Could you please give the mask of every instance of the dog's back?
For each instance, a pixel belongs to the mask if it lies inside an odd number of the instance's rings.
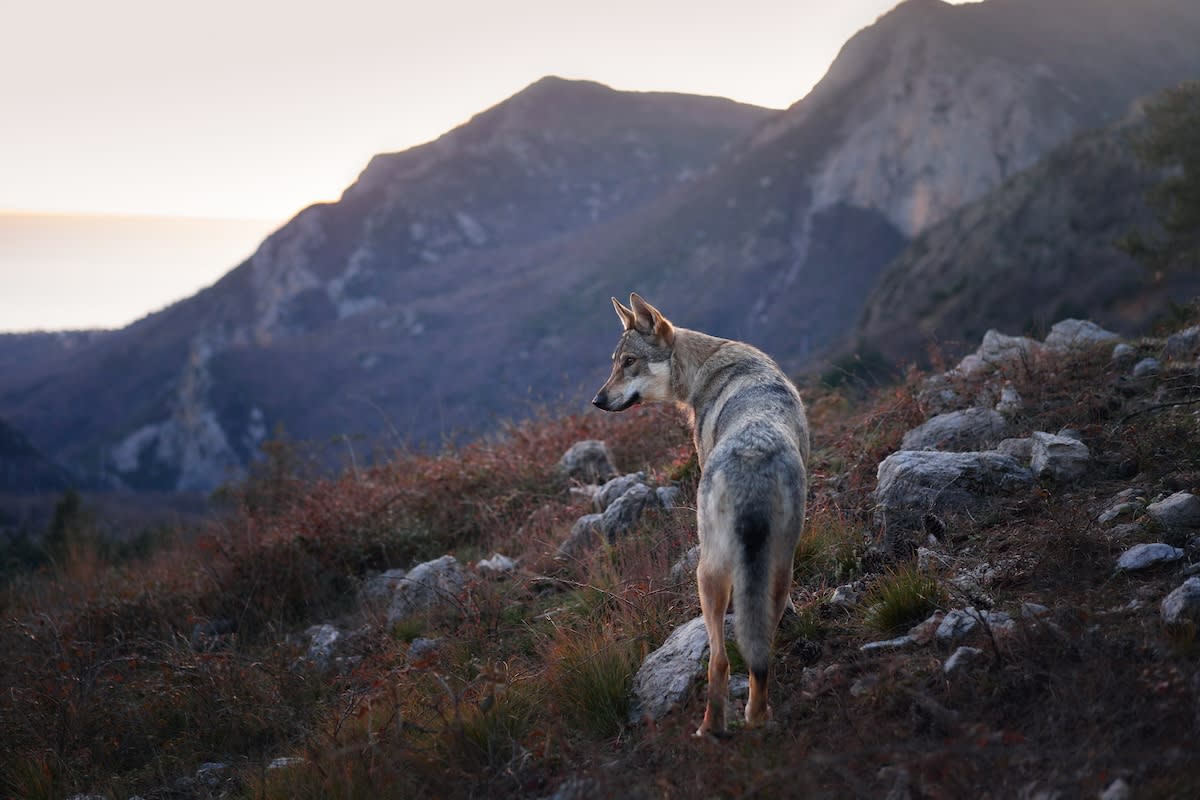
[[[793,385],[767,356],[747,345],[731,342],[722,347],[693,387],[696,442],[702,468],[698,505],[701,558],[708,572],[728,575],[733,585],[736,633],[741,652],[752,674],[765,681],[773,634],[787,601],[794,551],[802,529],[805,514],[809,437],[803,405]]]

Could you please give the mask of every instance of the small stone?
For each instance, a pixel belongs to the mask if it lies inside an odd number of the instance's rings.
[[[1032,436],[1033,442],[1030,467],[1034,475],[1041,479],[1051,479],[1065,484],[1077,480],[1085,474],[1090,464],[1091,459],[1089,450],[1083,443],[1076,440],[1043,432],[1034,432]]]
[[[478,571],[483,574],[495,577],[511,573],[516,570],[517,562],[511,558],[495,552],[490,559],[484,559],[477,562],[475,566]]]
[[[869,652],[902,649],[917,643],[913,636],[907,634],[902,636],[887,640],[883,640],[866,643],[860,646],[860,651],[865,652]]]
[[[1123,502],[1110,507],[1097,518],[1098,523],[1105,526],[1110,525],[1123,516],[1130,516],[1137,511],[1137,507],[1133,503]]]
[[[1145,543],[1135,545],[1121,555],[1118,560],[1117,569],[1125,571],[1137,571],[1180,560],[1184,555],[1184,550],[1162,543]]]
[[[195,776],[195,781],[200,784],[212,788],[218,787],[225,777],[229,770],[229,765],[221,762],[207,762],[201,764],[197,769]]]
[[[686,552],[672,567],[670,572],[670,576],[673,583],[678,584],[682,583],[687,579],[694,574],[698,565],[700,556],[700,545],[695,545]]]
[[[1200,324],[1183,330],[1169,336],[1166,341],[1163,352],[1164,357],[1172,359],[1184,359],[1189,358],[1200,351]]]
[[[1067,319],[1054,324],[1044,341],[1044,345],[1051,350],[1064,351],[1088,349],[1103,344],[1115,344],[1120,338],[1118,334],[1106,330],[1088,320]]]
[[[864,675],[854,680],[849,688],[849,693],[855,698],[866,696],[875,690],[880,685],[880,679],[878,675],[871,674]]]
[[[1141,360],[1136,363],[1131,372],[1133,378],[1141,378],[1150,377],[1158,374],[1161,370],[1161,364],[1157,359],[1148,357]]]
[[[1027,620],[1034,619],[1047,615],[1051,610],[1047,607],[1040,604],[1026,601],[1021,604],[1021,614],[1022,618]]]
[[[1157,522],[1166,527],[1200,527],[1200,498],[1188,492],[1177,492],[1163,500],[1149,505],[1147,511]]]
[[[986,625],[993,633],[1010,633],[1015,627],[1015,622],[1008,614],[1001,612],[981,612],[970,606],[964,609],[950,611],[943,618],[934,635],[937,640],[943,642],[952,642],[961,640],[972,634],[981,623]]]
[[[949,642],[960,640],[965,638],[972,633],[979,623],[978,615],[972,606],[965,610],[952,610],[946,614],[935,633],[935,637],[938,641]]]
[[[938,611],[922,622],[910,629],[908,633],[913,639],[916,644],[925,645],[932,641],[945,616],[945,612]]]
[[[849,609],[857,606],[862,596],[862,592],[855,589],[852,584],[848,584],[837,587],[829,601],[831,605]]]
[[[669,510],[680,506],[682,498],[682,493],[681,489],[675,486],[662,486],[655,489],[660,504],[663,508]]]
[[[983,655],[983,651],[977,648],[963,645],[957,648],[951,656],[946,661],[943,666],[943,672],[948,675],[952,674],[967,666],[978,659]]]
[[[1002,440],[995,448],[996,451],[1009,456],[1013,458],[1023,465],[1028,465],[1031,461],[1033,445],[1033,439],[1029,437],[1023,437],[1021,438],[1010,438]]]
[[[1128,540],[1138,538],[1143,534],[1144,530],[1142,526],[1136,523],[1122,523],[1113,526],[1106,532],[1109,538],[1116,541]]]
[[[407,569],[391,569],[370,578],[363,584],[360,594],[363,601],[369,604],[378,606],[387,604],[390,600],[398,586],[407,574]]]
[[[1185,623],[1200,624],[1200,577],[1189,577],[1184,583],[1168,594],[1161,603],[1160,611],[1163,622],[1169,626],[1177,625]]]
[[[308,660],[314,663],[319,669],[325,669],[329,667],[337,644],[342,637],[341,632],[334,626],[328,624],[312,625],[305,631],[305,635],[309,637],[310,643],[306,656]]]
[[[605,443],[599,440],[586,440],[575,443],[561,458],[558,466],[560,474],[565,478],[587,484],[603,484],[618,474],[616,466],[611,452]]]
[[[629,489],[638,484],[644,484],[647,480],[643,471],[613,478],[599,488],[593,499],[594,510],[598,513],[603,513],[613,502],[626,493]]]
[[[1119,343],[1113,347],[1111,359],[1115,363],[1122,366],[1133,363],[1137,352],[1135,348],[1128,344],[1124,343]]]
[[[410,665],[426,660],[440,649],[441,643],[441,639],[437,638],[430,638],[418,637],[410,642],[407,654],[407,660]]]
[[[1023,399],[1017,390],[1010,384],[1006,384],[1002,389],[1000,398],[995,407],[995,410],[1005,416],[1010,416],[1018,413],[1023,409],[1024,403]]]
[[[407,573],[396,585],[387,612],[387,622],[392,623],[418,612],[426,611],[453,601],[466,584],[466,573],[453,555],[446,555],[437,559],[420,564]]]
[[[1064,427],[1058,431],[1056,435],[1063,438],[1072,439],[1078,441],[1083,441],[1083,435],[1081,431],[1077,429],[1069,427]]]
[[[601,531],[600,524],[603,518],[602,514],[593,513],[579,517],[574,524],[567,538],[560,545],[556,553],[556,558],[563,560],[577,559],[596,547],[601,540]]]
[[[305,759],[301,757],[276,757],[268,764],[267,769],[272,770],[287,769],[305,764]]]
[[[1132,800],[1133,794],[1130,786],[1123,778],[1117,778],[1109,784],[1107,788],[1100,794],[1099,800]]]
[[[926,573],[930,572],[942,566],[947,562],[947,558],[930,548],[924,547],[918,547],[916,552],[917,560],[917,567],[919,572]]]

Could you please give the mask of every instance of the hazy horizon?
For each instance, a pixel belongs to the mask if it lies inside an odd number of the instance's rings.
[[[274,221],[150,216],[11,212],[0,211],[0,264],[4,267],[3,292],[0,296],[0,333],[12,333],[122,327],[207,287],[253,253],[262,239],[280,224]]]

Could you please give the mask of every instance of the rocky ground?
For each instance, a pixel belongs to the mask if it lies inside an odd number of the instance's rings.
[[[1064,321],[1040,341],[993,331],[957,366],[864,396],[808,387],[815,444],[809,522],[797,554],[793,602],[777,639],[772,682],[774,722],[720,741],[690,738],[701,713],[706,646],[695,593],[694,502],[697,468],[679,418],[662,409],[540,422],[510,431],[506,439],[435,457],[403,457],[389,466],[314,485],[266,479],[246,484],[241,512],[197,548],[133,566],[83,565],[10,587],[3,605],[6,697],[0,698],[7,789],[16,796],[267,797],[493,796],[574,798],[611,796],[1182,797],[1200,794],[1196,734],[1200,728],[1200,360],[1200,325],[1160,338],[1126,341],[1085,321]],[[732,647],[734,714],[745,694],[744,668]]]

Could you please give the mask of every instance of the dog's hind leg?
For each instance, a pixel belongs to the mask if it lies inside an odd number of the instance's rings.
[[[720,735],[726,732],[726,707],[728,691],[729,662],[726,650],[724,620],[732,589],[732,574],[727,570],[710,566],[702,557],[697,572],[699,593],[709,644],[709,660],[706,710],[703,721],[695,735],[700,736],[707,734]]]

